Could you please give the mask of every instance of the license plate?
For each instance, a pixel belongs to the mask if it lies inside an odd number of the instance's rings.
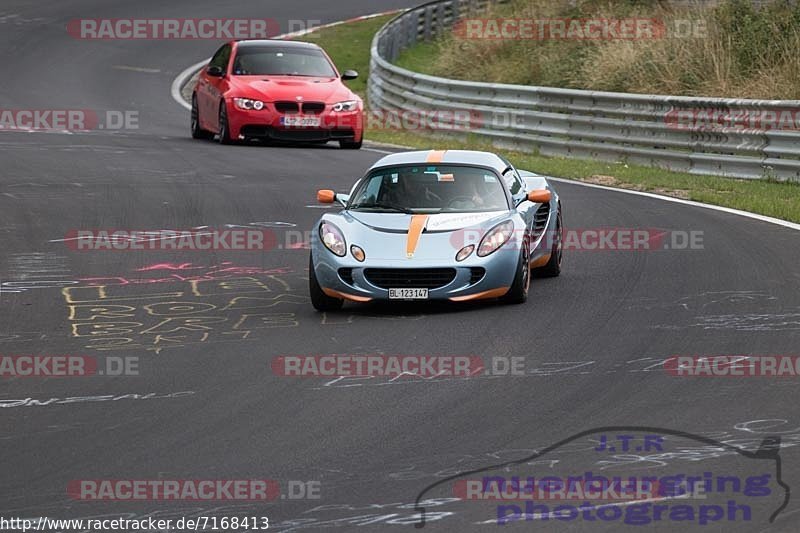
[[[424,288],[391,288],[389,291],[389,299],[400,299],[409,300],[428,299],[428,289]]]
[[[303,117],[281,116],[280,119],[280,124],[284,126],[305,127],[316,127],[320,126],[320,118],[316,117]]]

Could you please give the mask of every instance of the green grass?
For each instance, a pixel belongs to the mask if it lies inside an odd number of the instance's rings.
[[[546,157],[537,154],[504,151],[505,155],[519,168],[553,176],[604,184],[616,187],[648,191],[752,212],[800,223],[800,183],[759,180],[742,180],[712,176],[702,176],[628,164]],[[348,83],[352,90],[365,97],[369,66],[369,47],[374,33],[393,16],[387,16],[321,30],[303,39],[315,42],[326,49],[340,69],[354,69],[359,71],[360,78]],[[369,141],[399,145],[422,149],[478,149],[497,150],[479,139],[460,140],[423,134],[418,131],[367,131],[365,138]],[[414,54],[404,54],[400,61],[401,66],[417,71],[426,71],[425,65],[430,65],[437,52],[436,44],[418,46]]]
[[[434,75],[436,73],[434,65],[439,55],[440,47],[438,43],[434,42],[420,43],[401,53],[395,63],[399,66],[415,72]]]
[[[313,42],[323,47],[333,60],[340,72],[350,69],[355,70],[360,74],[358,79],[345,82],[349,88],[363,97],[366,92],[369,67],[369,51],[373,36],[379,29],[396,15],[389,15],[352,23],[344,24],[316,31],[302,37],[298,40]]]

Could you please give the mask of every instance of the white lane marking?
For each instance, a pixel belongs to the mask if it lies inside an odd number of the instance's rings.
[[[718,211],[740,216],[773,224],[796,230],[800,230],[800,224],[795,223],[767,216],[726,207],[713,205],[661,195],[653,193],[611,187],[560,178],[546,177],[549,180],[615,192],[640,196],[696,207]]]
[[[390,151],[377,149],[371,148],[363,148],[360,150],[364,151],[378,153],[385,154],[389,154],[396,153]]]
[[[73,132],[69,130],[41,129],[26,128],[20,127],[18,128],[8,129],[0,127],[0,132],[7,133],[44,133],[67,134],[72,136]]]
[[[183,99],[181,92],[182,87],[183,87],[188,79],[204,65],[206,65],[210,60],[210,58],[198,62],[190,66],[180,73],[174,80],[171,86],[171,95],[176,102],[187,110],[191,110],[191,104]]]
[[[369,146],[395,149],[404,150],[426,151],[426,150],[418,148],[411,147],[403,145],[390,143],[387,142],[375,141],[369,139],[365,139],[365,143]],[[395,153],[394,151],[389,153]]]
[[[270,221],[266,222],[251,222],[246,225],[232,224],[225,224],[224,227],[227,228],[245,228],[260,227],[271,228],[292,227],[296,227],[295,223],[279,221]]]
[[[139,236],[127,235],[118,235],[112,232],[106,236],[112,243],[123,242],[139,243],[144,242],[148,243],[162,241],[175,240],[177,234],[182,233],[178,230],[159,230],[151,231],[141,231]],[[53,243],[92,239],[97,240],[100,238],[95,235],[71,237],[61,239],[55,239],[47,241]],[[193,233],[194,236],[204,236],[213,235],[213,232],[204,232],[201,231]]]
[[[150,73],[159,73],[162,71],[159,69],[140,67],[121,65],[115,65],[111,68],[122,70],[125,70],[137,72]]]
[[[313,27],[272,37],[272,39],[283,39],[302,36],[312,32],[348,23],[366,20],[382,16],[398,13],[405,10],[400,9],[366,15]],[[187,80],[198,71],[201,67],[209,62],[210,58],[190,66],[180,73],[173,81],[171,87],[171,95],[176,102],[187,110],[191,110],[191,105],[182,98],[181,91]]]

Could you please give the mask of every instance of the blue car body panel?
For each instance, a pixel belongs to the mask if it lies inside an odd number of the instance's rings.
[[[407,241],[412,214],[391,212],[374,212],[344,209],[324,214],[313,228],[311,239],[311,263],[320,286],[355,301],[385,300],[389,298],[389,287],[381,286],[370,279],[368,269],[456,269],[452,280],[441,286],[428,289],[428,298],[432,300],[452,299],[464,300],[487,293],[493,294],[512,285],[519,264],[523,238],[529,239],[531,266],[542,266],[550,257],[560,206],[557,193],[545,177],[521,170],[518,175],[524,187],[514,198],[508,191],[510,205],[519,204],[513,209],[479,212],[430,214],[412,256],[407,253]],[[456,255],[463,246],[474,244],[477,250],[481,237],[503,221],[512,221],[514,229],[511,239],[489,256],[480,257],[474,252],[462,261],[456,261]],[[509,165],[498,156],[487,152],[459,151],[446,151],[440,164],[463,164],[491,169],[501,176]],[[340,229],[345,239],[347,252],[344,257],[337,256],[322,244],[319,233],[320,224],[324,221],[330,222]],[[429,150],[388,155],[369,168],[368,174],[379,167],[426,163]],[[551,190],[551,199],[548,206],[527,201],[527,192],[536,189]],[[357,261],[350,252],[351,244],[363,248],[366,257],[364,262]]]

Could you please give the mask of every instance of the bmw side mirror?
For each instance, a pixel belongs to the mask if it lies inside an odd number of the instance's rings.
[[[222,68],[218,66],[209,66],[206,71],[206,72],[209,76],[216,77],[224,77],[224,72]]]
[[[357,78],[358,78],[358,72],[354,70],[347,70],[345,71],[344,71],[341,77],[342,80],[353,80]]]

